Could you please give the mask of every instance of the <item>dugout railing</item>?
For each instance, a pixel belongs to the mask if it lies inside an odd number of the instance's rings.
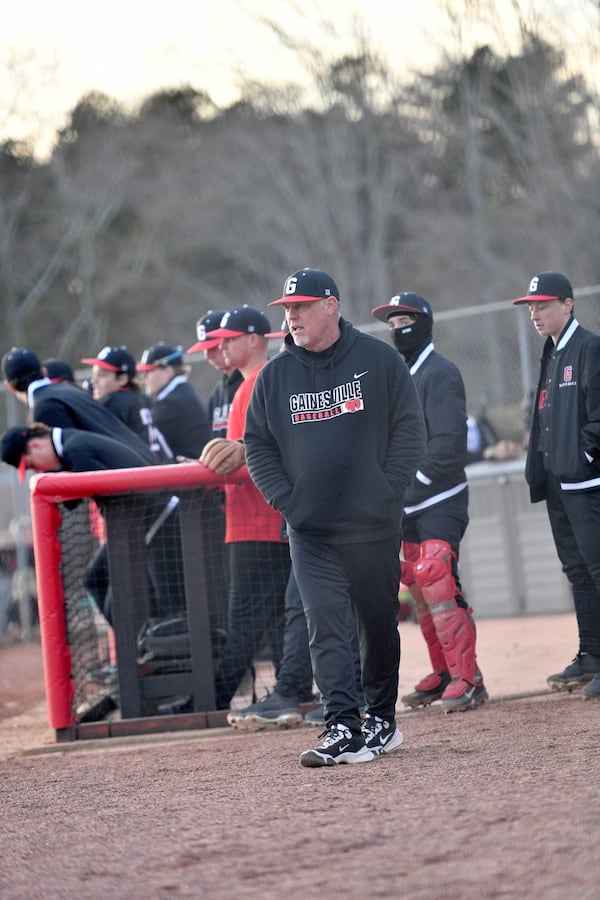
[[[223,501],[225,484],[243,483],[250,478],[244,466],[226,480],[197,463],[82,473],[45,473],[30,479],[33,540],[37,581],[40,630],[49,723],[59,741],[225,725],[226,711],[215,711],[214,677],[222,644],[226,637],[227,596]],[[257,678],[261,689],[272,684],[274,672],[267,646],[250,673],[250,682],[241,686],[231,705],[246,705],[256,696]],[[105,596],[106,608],[96,599]]]

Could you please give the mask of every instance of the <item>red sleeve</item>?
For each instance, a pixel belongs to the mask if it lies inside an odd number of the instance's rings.
[[[260,370],[264,364],[261,364],[245,379],[239,387],[234,396],[230,410],[227,429],[227,438],[233,440],[238,440],[243,438],[245,427],[246,415],[255,381]]]

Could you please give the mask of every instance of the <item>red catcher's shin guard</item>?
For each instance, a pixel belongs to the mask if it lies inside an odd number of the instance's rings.
[[[434,616],[435,627],[442,646],[448,670],[453,681],[459,679],[473,685],[481,683],[481,678],[477,673],[475,646],[475,630],[470,614],[463,608],[455,605],[454,609],[444,611]]]
[[[417,617],[423,636],[427,646],[430,659],[434,673],[441,674],[447,670],[447,665],[444,652],[439,638],[433,618],[425,601],[421,595],[420,599],[415,598]],[[421,682],[416,687],[418,690]]]
[[[458,679],[472,684],[476,684],[475,628],[469,613],[456,603],[456,584],[452,569],[452,563],[454,555],[451,545],[447,542],[438,540],[430,540],[421,543],[421,556],[418,563],[414,566],[415,578],[421,589],[432,619],[445,661],[445,666],[453,680]]]
[[[414,568],[420,557],[420,544],[403,541],[401,547],[401,551],[404,558],[400,560],[401,570],[401,581],[410,589],[412,595],[412,590],[416,583]]]
[[[402,579],[403,583],[407,585],[415,602],[417,617],[428,651],[434,674],[427,676],[415,686],[415,690],[428,690],[440,683],[442,678],[435,678],[446,671],[446,662],[430,611],[424,598],[422,589],[415,579],[415,565],[420,559],[421,548],[418,543],[403,542],[402,551],[405,558],[401,565]]]

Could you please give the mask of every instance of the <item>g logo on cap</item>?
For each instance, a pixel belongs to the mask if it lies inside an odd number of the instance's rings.
[[[284,293],[287,295],[295,293],[297,288],[297,277],[291,275],[287,280],[285,285],[285,289]]]
[[[531,280],[528,291],[529,294],[533,294],[537,293],[538,289],[539,280],[539,276],[535,275]]]

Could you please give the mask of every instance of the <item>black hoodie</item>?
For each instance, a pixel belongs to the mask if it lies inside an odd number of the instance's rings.
[[[351,543],[379,540],[399,533],[404,493],[425,453],[425,431],[420,401],[406,365],[395,349],[340,319],[341,336],[334,346],[323,353],[313,353],[296,346],[288,335],[284,349],[259,372],[247,414],[245,436],[247,465],[253,480],[267,501],[283,515],[291,529],[317,537],[329,543]]]

